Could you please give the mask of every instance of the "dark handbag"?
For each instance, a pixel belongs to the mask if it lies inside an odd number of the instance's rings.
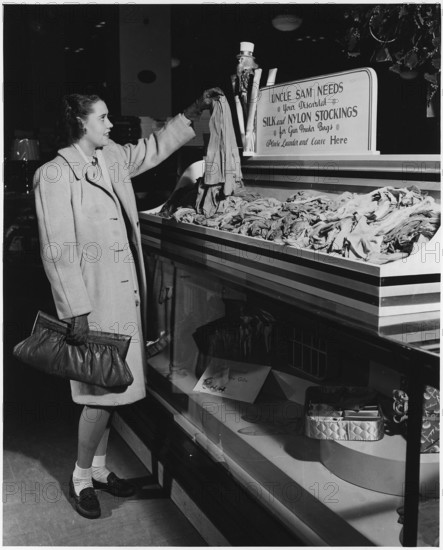
[[[133,383],[133,376],[125,361],[131,339],[131,336],[98,331],[89,331],[87,344],[75,345],[67,343],[66,338],[69,331],[69,324],[39,311],[30,336],[15,346],[13,352],[14,356],[29,365],[49,374],[107,388],[124,387]]]

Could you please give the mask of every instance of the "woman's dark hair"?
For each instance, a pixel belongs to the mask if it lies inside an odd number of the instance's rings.
[[[61,111],[58,123],[58,146],[68,146],[78,141],[83,136],[83,128],[79,118],[85,120],[92,111],[92,107],[96,102],[102,99],[97,95],[69,94],[71,95],[65,95],[62,99]]]

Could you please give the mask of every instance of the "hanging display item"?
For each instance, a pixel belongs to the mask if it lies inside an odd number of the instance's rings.
[[[218,211],[220,201],[243,188],[242,174],[240,164],[240,159],[233,127],[231,114],[229,105],[224,97],[213,100],[213,105],[211,117],[209,124],[210,130],[210,137],[205,160],[205,169],[204,176],[198,180],[198,188],[194,210],[205,217],[210,217]]]

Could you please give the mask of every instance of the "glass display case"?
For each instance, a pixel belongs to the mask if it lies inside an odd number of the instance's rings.
[[[222,463],[240,483],[249,488],[269,511],[276,515],[308,545],[399,546],[402,527],[398,520],[404,502],[406,473],[407,433],[394,409],[394,392],[410,392],[414,363],[404,349],[385,342],[367,342],[351,327],[346,327],[302,310],[282,299],[273,299],[250,290],[247,286],[216,275],[203,266],[196,267],[162,254],[146,251],[151,293],[150,308],[153,343],[148,348],[149,379],[152,390],[180,413],[176,418],[185,431],[217,461]],[[438,495],[438,453],[431,452],[432,442],[422,448],[419,477],[420,503],[435,501]],[[333,415],[349,414],[350,421],[342,418],[328,426],[328,421],[314,423],[324,413],[309,407],[308,394],[315,387],[338,389]],[[419,360],[421,372],[429,372],[428,393],[436,377],[436,359],[426,352]],[[242,387],[236,398],[229,397],[239,384],[251,385],[262,384],[256,397]],[[334,425],[348,423],[345,433],[335,440]],[[350,410],[339,410],[340,399]],[[263,374],[262,367],[271,367]]]
[[[439,292],[438,234],[425,249],[412,254],[405,260],[378,265],[285,246],[256,238],[162,218],[154,211],[140,214],[148,288],[148,391],[171,416],[173,424],[218,467],[217,477],[223,473],[301,544],[319,546],[431,546],[438,543],[439,473]],[[370,159],[340,159],[332,172],[325,159],[281,164],[252,159],[243,166],[243,175],[250,191],[279,198],[301,189],[313,189],[331,193],[347,190],[362,192],[385,186],[415,186],[439,200],[437,158],[409,159],[411,165],[406,166],[403,158],[381,157]],[[226,514],[233,513],[231,500],[224,498],[219,504]],[[200,483],[198,467],[190,475],[190,486]],[[188,459],[186,452],[174,467],[180,470]],[[171,436],[166,445],[179,453]],[[236,515],[248,514],[244,506]]]

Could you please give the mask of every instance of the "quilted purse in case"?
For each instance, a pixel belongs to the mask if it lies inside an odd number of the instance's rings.
[[[89,331],[87,344],[73,345],[66,342],[69,325],[49,315],[39,311],[35,320],[31,335],[14,347],[13,354],[23,362],[39,370],[55,376],[78,381],[107,388],[123,388],[133,383],[133,376],[125,361],[131,339],[131,337],[126,335],[95,331]]]
[[[306,389],[305,416],[305,435],[311,438],[320,439],[355,441],[374,441],[382,439],[384,435],[384,419],[376,398],[376,394],[366,388],[354,387],[326,386],[313,386]]]

